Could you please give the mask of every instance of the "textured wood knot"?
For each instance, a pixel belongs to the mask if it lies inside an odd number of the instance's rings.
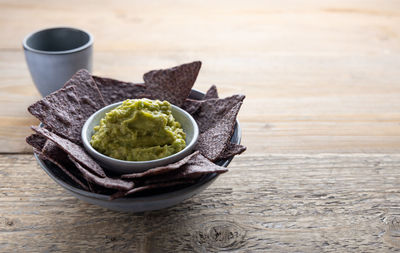
[[[383,237],[385,241],[386,242],[395,247],[396,247],[400,248],[400,219],[396,218],[394,218],[389,222],[387,224],[385,233]]]
[[[106,235],[105,240],[106,238],[106,242],[113,242],[117,240],[117,238],[113,236],[110,236]]]
[[[13,226],[14,225],[14,221],[9,219],[6,219],[5,222],[6,225],[9,226]]]
[[[14,227],[16,224],[16,220],[4,217],[0,217],[0,228],[2,228],[2,227],[6,229],[13,229],[10,227]]]
[[[199,226],[199,231],[196,231],[192,236],[193,243],[199,250],[204,251],[213,251],[232,250],[241,248],[245,242],[246,231],[236,223],[232,221],[215,220],[210,222],[204,223]]]

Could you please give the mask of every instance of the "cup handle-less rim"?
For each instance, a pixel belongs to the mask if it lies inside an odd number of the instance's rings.
[[[33,32],[26,36],[23,40],[23,46],[24,50],[30,51],[35,53],[51,55],[56,55],[69,54],[79,52],[84,50],[88,48],[93,45],[93,37],[89,32],[79,29],[71,27],[53,27],[51,28],[47,28],[43,29]],[[58,51],[47,51],[35,49],[31,47],[27,44],[27,42],[34,34],[45,31],[49,30],[53,30],[56,29],[68,29],[78,31],[86,34],[89,38],[87,42],[83,45],[79,47],[68,50]]]

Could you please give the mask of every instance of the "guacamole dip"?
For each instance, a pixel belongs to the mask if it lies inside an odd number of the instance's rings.
[[[100,120],[100,125],[94,128],[95,132],[90,141],[91,145],[98,151],[103,154],[120,160],[137,161],[144,161],[158,159],[174,154],[185,148],[186,144],[185,139],[185,134],[179,122],[176,122],[171,112],[171,106],[169,102],[156,100],[144,99],[127,99],[119,106],[107,113],[104,118]]]

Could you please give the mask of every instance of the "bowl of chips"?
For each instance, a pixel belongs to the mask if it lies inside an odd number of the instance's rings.
[[[28,111],[42,122],[40,126],[32,126],[33,134],[27,137],[27,142],[32,146],[39,165],[50,177],[74,196],[90,203],[114,210],[136,212],[160,209],[175,205],[201,191],[211,184],[219,175],[228,171],[228,166],[234,156],[245,151],[245,147],[240,145],[241,135],[240,125],[236,118],[244,97],[242,94],[219,99],[215,85],[205,93],[192,89],[201,65],[198,61],[167,69],[149,71],[143,76],[144,82],[136,84],[90,75],[86,70],[80,70],[59,90],[45,97],[29,107]],[[85,151],[80,136],[81,127],[93,113],[106,106],[130,98],[145,98],[165,100],[180,107],[192,115],[199,127],[199,138],[193,152],[180,160],[166,165],[152,168],[143,172],[119,175],[105,170]]]

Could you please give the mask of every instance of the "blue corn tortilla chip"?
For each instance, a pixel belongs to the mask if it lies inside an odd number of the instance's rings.
[[[202,133],[213,127],[224,118],[231,109],[238,104],[241,104],[245,97],[244,95],[235,95],[221,99],[212,99],[204,100],[201,104],[200,108],[198,110],[193,116],[197,123],[199,127],[200,133]]]
[[[106,104],[107,105],[122,101],[128,99],[136,99],[141,98],[148,97],[151,95],[146,94],[146,86],[143,84],[136,84],[128,82],[125,82],[109,78],[106,78],[97,76],[93,76],[99,90]]]
[[[30,145],[35,149],[39,151],[41,151],[43,148],[45,144],[47,139],[44,137],[38,134],[31,134],[30,136],[26,137],[26,142]]]
[[[205,95],[203,99],[204,100],[210,99],[214,99],[219,98],[217,88],[215,85],[212,85],[208,90]]]
[[[43,156],[55,164],[77,183],[82,186],[80,182],[77,178],[76,173],[71,173],[75,167],[86,180],[97,185],[105,188],[121,190],[129,190],[134,187],[134,182],[129,182],[119,179],[107,177],[101,167],[93,160],[89,157],[81,147],[75,144],[52,133],[45,129],[38,127],[32,127],[32,129],[48,139],[41,152]],[[86,191],[88,188],[85,184]],[[85,166],[84,168],[81,163]]]
[[[88,118],[91,114],[105,106],[106,104],[94,80],[89,72],[85,69],[81,69],[70,78],[63,87],[71,87],[71,86],[75,87],[78,98],[82,109],[85,113],[85,117]]]
[[[28,107],[28,111],[42,122],[47,128],[61,136],[67,138],[75,143],[80,144],[81,142],[81,129],[84,123],[83,113],[80,106],[79,101],[76,95],[74,87],[67,87],[59,90],[47,96],[39,101]]]
[[[43,136],[57,144],[59,147],[72,157],[76,161],[77,161],[92,172],[101,177],[106,177],[104,170],[85,152],[84,148],[74,143],[55,134],[43,128],[35,126],[31,126],[32,130],[33,130],[38,134]]]
[[[145,180],[144,184],[146,185],[158,183],[170,182],[179,180],[183,180],[196,179],[204,175],[212,173],[216,173],[220,174],[228,171],[228,168],[219,166],[215,164],[206,158],[197,151],[193,156],[191,156],[189,160],[177,170],[162,176],[151,177]]]
[[[195,152],[190,155],[189,155],[182,159],[177,162],[169,164],[165,166],[158,167],[150,169],[144,172],[139,173],[125,174],[120,177],[122,178],[131,179],[144,178],[142,177],[158,176],[178,169],[185,164],[194,156],[198,154],[198,152]]]
[[[165,166],[152,169],[142,173],[130,174],[123,175],[122,178],[127,178],[136,180],[138,186],[128,191],[120,191],[112,195],[111,199],[118,198],[136,193],[153,189],[163,188],[173,186],[184,184],[190,184],[195,183],[197,179],[204,175],[212,173],[216,173],[220,174],[229,170],[225,167],[222,167],[215,164],[208,160],[197,151],[175,163]]]
[[[236,155],[238,155],[242,153],[247,149],[245,146],[238,144],[233,143],[229,143],[226,149],[218,158],[219,159],[226,159]]]
[[[131,190],[127,191],[119,191],[114,194],[110,196],[110,200],[116,199],[119,198],[136,193],[151,190],[157,189],[166,188],[179,185],[189,184],[193,184],[196,180],[188,179],[182,179],[184,180],[179,180],[161,183],[157,183],[153,184],[145,185],[133,188]]]
[[[193,115],[198,111],[202,104],[203,102],[204,104],[205,100],[212,99],[216,99],[218,98],[218,94],[217,89],[215,85],[212,85],[207,92],[203,98],[204,99],[199,99],[201,100],[187,98],[184,102],[182,106],[182,109],[186,110],[189,113]]]
[[[200,134],[198,141],[195,148],[197,150],[208,159],[212,161],[218,160],[230,144],[230,140],[233,134],[236,121],[236,117],[243,102],[239,102],[229,111],[217,122],[210,128]]]
[[[166,69],[156,70],[150,71],[144,74],[143,78],[145,82],[146,86],[146,92],[148,92],[152,99],[166,100],[171,103],[177,106],[182,106],[185,100],[188,96],[197,78],[201,65],[201,61],[196,61],[194,62],[180,65],[172,68]]]
[[[86,184],[85,185],[84,180],[79,179],[80,177],[73,176],[75,175],[70,172],[70,169],[72,168],[67,169],[67,167],[65,167],[65,165],[58,163],[57,160],[53,160],[53,159],[46,156],[40,151],[36,150],[34,150],[34,154],[35,152],[38,157],[44,161],[48,161],[52,163],[58,167],[63,173],[75,183],[77,184],[77,186],[82,188],[82,189],[87,191],[90,190]]]
[[[52,93],[28,107],[28,111],[37,118],[49,129],[53,132],[77,144],[81,144],[81,131],[82,127],[89,116],[106,105],[94,81],[90,75],[86,70],[80,70],[68,81],[63,88]]]
[[[54,164],[72,180],[80,186],[83,190],[90,190],[86,184],[87,183],[83,177],[82,179],[82,174],[78,171],[74,165],[69,159],[67,154],[53,142],[49,140],[47,140],[41,152],[41,156],[46,160],[48,160]]]
[[[71,161],[73,162],[78,169],[84,176],[87,180],[99,186],[110,189],[114,189],[127,191],[133,188],[134,187],[134,183],[123,180],[116,178],[104,177],[100,177],[92,173],[82,166],[79,162],[75,161],[75,159],[70,156],[69,156]]]
[[[198,111],[200,107],[203,102],[202,100],[186,99],[182,106],[182,110],[183,109],[189,113],[189,114],[193,115]]]

